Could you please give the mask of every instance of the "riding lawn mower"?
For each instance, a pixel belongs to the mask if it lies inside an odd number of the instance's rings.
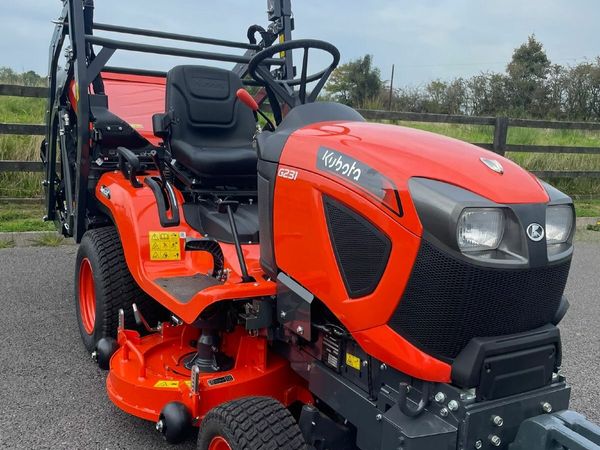
[[[570,198],[498,154],[447,137],[398,126],[369,123],[353,108],[317,99],[341,57],[336,47],[323,41],[291,38],[294,24],[290,0],[268,0],[268,27],[250,26],[245,43],[94,22],[93,0],[64,0],[50,48],[47,136],[41,148],[48,219],[54,221],[61,233],[79,243],[74,281],[78,324],[85,347],[108,372],[106,387],[110,400],[125,412],[153,422],[169,443],[181,442],[196,425],[199,450],[285,449],[511,449],[600,449],[600,429],[568,409],[570,389],[561,373],[561,338],[557,326],[569,306],[563,295],[573,253],[574,209]],[[108,66],[116,50],[216,61],[217,65],[178,65],[165,72]],[[138,36],[189,43],[197,49],[125,41],[104,35]],[[308,54],[318,51],[328,56],[329,66],[314,72]],[[232,53],[206,51],[205,47],[232,49]],[[294,65],[294,53],[302,54],[301,65]]]

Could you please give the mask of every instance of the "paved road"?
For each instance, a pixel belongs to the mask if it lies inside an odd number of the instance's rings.
[[[122,413],[108,400],[103,387],[105,376],[90,359],[80,343],[72,302],[72,278],[76,247],[67,246],[59,248],[24,248],[0,250],[0,448],[106,449],[128,448],[133,449],[168,448],[151,424]],[[573,306],[562,325],[564,344],[564,370],[574,388],[572,407],[600,423],[600,282],[600,244],[584,243],[578,248],[567,293]],[[177,449],[188,450],[196,447],[192,439]]]

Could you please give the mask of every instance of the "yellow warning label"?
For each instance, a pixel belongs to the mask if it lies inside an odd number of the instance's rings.
[[[360,358],[357,357],[349,353],[346,353],[346,365],[360,371],[360,366],[361,362]]]
[[[177,388],[179,387],[179,383],[178,381],[164,380],[160,380],[155,383],[154,387],[156,388],[167,389]]]
[[[150,258],[153,261],[166,261],[181,260],[180,240],[180,236],[178,232],[149,232]]]

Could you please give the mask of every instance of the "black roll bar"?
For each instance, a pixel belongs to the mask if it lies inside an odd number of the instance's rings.
[[[124,50],[137,52],[158,54],[208,60],[247,64],[252,57],[244,55],[234,55],[212,52],[185,49],[147,44],[128,42],[105,38],[92,35],[85,35],[86,42],[107,48]],[[269,64],[281,66],[285,64],[285,59],[273,59],[264,61]]]
[[[114,25],[96,22],[93,26],[94,30],[99,30],[118,33],[151,37],[173,40],[185,42],[189,42],[233,48],[238,48],[248,50],[253,50],[257,51],[261,49],[259,45],[218,39],[201,37],[160,31]]]

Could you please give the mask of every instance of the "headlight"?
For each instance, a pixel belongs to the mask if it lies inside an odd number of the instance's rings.
[[[573,211],[570,205],[558,205],[556,206],[549,206],[546,211],[546,239],[548,245],[557,244],[566,242],[571,234],[573,223]]]
[[[501,209],[493,208],[466,208],[462,213],[459,219],[457,229],[457,236],[459,248],[464,252],[473,252],[478,251],[493,250],[497,248],[502,240],[504,229],[504,214]]]

